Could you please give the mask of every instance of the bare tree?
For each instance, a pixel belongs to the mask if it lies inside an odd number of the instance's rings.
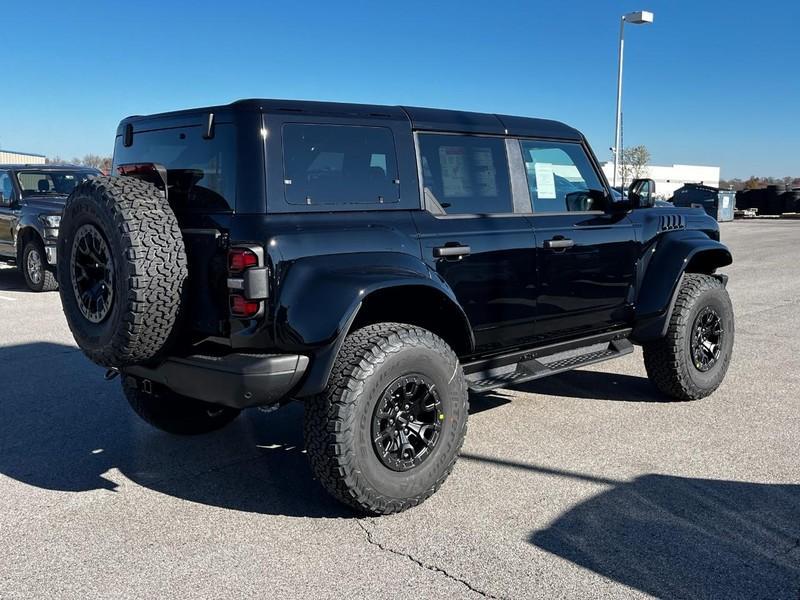
[[[69,164],[87,166],[96,168],[107,174],[110,172],[112,162],[112,158],[109,156],[104,156],[93,154],[88,154],[83,157],[84,158],[74,157],[69,161]],[[58,155],[46,158],[46,163],[51,164],[68,162]]]
[[[638,178],[642,178],[647,176],[647,166],[650,160],[650,154],[646,146],[642,145],[632,147],[624,148],[621,153],[621,170],[622,186]]]
[[[81,161],[81,164],[95,168],[99,168],[103,165],[104,157],[94,154],[86,154]]]

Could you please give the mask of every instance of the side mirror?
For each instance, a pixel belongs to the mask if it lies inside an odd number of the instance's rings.
[[[656,187],[653,179],[637,179],[632,182],[628,189],[628,196],[633,207],[636,208],[647,208],[655,206],[655,197]]]
[[[566,194],[565,199],[567,211],[574,212],[581,212],[601,210],[606,210],[610,201],[604,190],[593,189],[589,189]]]

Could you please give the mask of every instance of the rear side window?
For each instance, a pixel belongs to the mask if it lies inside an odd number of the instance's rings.
[[[393,134],[389,128],[366,126],[350,126],[290,123],[283,126],[284,187],[286,200],[289,204],[332,205],[393,203],[399,201],[399,181]]]
[[[504,140],[497,138],[459,135],[422,134],[418,135],[424,192],[427,202],[434,205],[436,212],[451,214],[485,214],[513,212],[509,172]]]
[[[188,127],[138,132],[134,132],[133,143],[130,147],[124,147],[121,136],[117,138],[114,157],[114,168],[122,164],[155,163],[163,165],[168,172],[169,197],[171,206],[178,212],[228,212],[235,209],[236,182],[236,150],[234,125],[220,123],[215,126],[214,137],[210,139],[203,139],[203,127]]]

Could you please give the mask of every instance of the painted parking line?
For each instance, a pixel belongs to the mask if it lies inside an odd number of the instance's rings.
[[[0,300],[15,301],[17,300],[14,298],[9,297],[0,295]]]

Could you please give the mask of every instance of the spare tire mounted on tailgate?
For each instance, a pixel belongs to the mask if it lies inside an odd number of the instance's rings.
[[[106,367],[122,367],[149,361],[162,354],[177,322],[187,270],[186,254],[178,222],[163,192],[150,183],[130,177],[96,177],[77,186],[67,201],[61,223],[58,245],[58,276],[62,304],[70,328],[79,346],[92,361]]]

